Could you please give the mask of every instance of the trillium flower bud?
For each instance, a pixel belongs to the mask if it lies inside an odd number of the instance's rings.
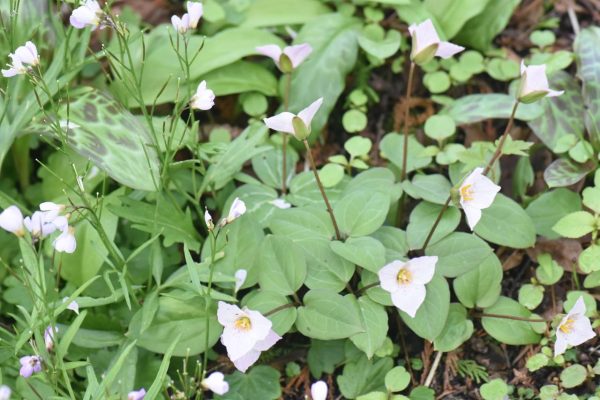
[[[519,86],[518,101],[525,103],[532,103],[546,97],[554,97],[562,95],[565,91],[557,91],[550,89],[546,73],[546,65],[536,65],[526,66],[523,60],[521,66],[521,81]]]
[[[461,51],[465,48],[448,42],[441,41],[431,20],[429,19],[419,24],[413,24],[408,28],[412,38],[411,60],[416,64],[421,65],[425,64],[432,60],[436,56],[443,58],[448,58]]]
[[[311,394],[312,400],[326,400],[328,389],[327,384],[323,381],[318,381],[311,385]]]

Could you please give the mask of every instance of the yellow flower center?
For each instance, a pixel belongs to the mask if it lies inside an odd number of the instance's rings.
[[[460,189],[460,194],[463,201],[472,201],[474,197],[473,196],[473,192],[471,183],[467,185],[463,185]]]
[[[574,328],[573,326],[575,322],[575,319],[571,318],[568,318],[564,323],[559,326],[560,331],[567,334],[571,333]]]
[[[235,329],[236,328],[240,330],[247,331],[251,329],[251,322],[249,318],[245,316],[243,316],[239,318],[234,322]]]
[[[409,270],[405,268],[403,268],[398,272],[397,276],[397,280],[398,284],[402,285],[410,283],[412,280],[412,276]]]

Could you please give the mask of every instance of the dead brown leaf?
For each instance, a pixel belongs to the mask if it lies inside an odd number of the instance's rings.
[[[542,253],[549,253],[556,262],[569,272],[573,270],[573,266],[577,266],[577,261],[579,256],[583,249],[581,244],[578,240],[570,239],[556,239],[554,240],[539,238],[534,248],[527,249],[527,253],[531,259],[537,262],[537,256]]]

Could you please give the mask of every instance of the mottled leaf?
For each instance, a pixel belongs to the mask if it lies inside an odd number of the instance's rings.
[[[549,187],[562,187],[571,185],[581,180],[590,172],[594,170],[594,166],[593,163],[589,162],[585,164],[579,164],[574,162],[569,159],[562,158],[556,160],[549,165],[544,172],[544,179]]]
[[[513,96],[502,94],[476,94],[462,97],[443,109],[442,113],[446,114],[453,118],[457,125],[479,122],[484,120],[497,118],[508,119],[511,113],[515,100]],[[536,102],[531,104],[520,104],[517,110],[516,119],[527,121],[537,118],[543,113],[542,107]]]

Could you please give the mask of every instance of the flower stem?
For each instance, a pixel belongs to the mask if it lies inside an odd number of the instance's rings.
[[[487,175],[493,166],[496,161],[501,157],[502,153],[502,149],[508,135],[513,125],[516,113],[519,103],[518,101],[515,101],[512,111],[505,129],[500,139],[497,147],[492,157],[486,166],[483,172],[483,175]],[[444,213],[448,207],[451,201],[451,196],[449,196],[431,228],[423,245],[420,251],[424,251],[429,243]]]
[[[512,320],[528,322],[532,322],[541,323],[541,322],[546,323],[547,321],[543,319],[539,318],[530,318],[514,316],[508,315],[484,313],[477,313],[479,314],[474,314],[471,316],[478,318],[485,318],[483,317],[492,318],[507,319]]]
[[[486,166],[483,172],[483,175],[487,175],[493,166],[496,161],[501,157],[503,145],[511,129],[514,122],[514,118],[520,101],[515,101],[509,120],[503,133],[500,139],[497,147],[492,157]]]
[[[208,284],[205,302],[205,346],[203,356],[202,369],[202,373],[201,378],[204,379],[207,371],[208,354],[210,326],[210,321],[209,310],[211,302],[210,293],[211,293],[214,269],[215,268],[216,246],[216,236],[213,231],[210,232],[211,246],[211,260],[209,266],[209,275]]]
[[[288,135],[283,133],[282,152],[282,193],[284,196],[287,192],[287,149]],[[291,73],[286,73],[285,78],[286,82],[284,96],[284,111],[288,111],[289,105],[289,100],[291,92]]]
[[[307,140],[305,139],[303,140],[306,150],[306,156],[310,163],[318,186],[327,208],[327,210],[331,218],[333,226],[335,230],[337,240],[341,240],[341,235],[330,203],[324,190],[323,186],[319,177],[315,162],[312,155],[310,147]]]
[[[269,311],[263,314],[266,318],[267,317],[276,313],[282,310],[289,308],[295,307],[298,304],[292,303],[289,303],[276,307]]]
[[[401,181],[405,181],[407,174],[407,167],[408,145],[408,123],[410,112],[410,105],[412,88],[415,68],[416,64],[413,62],[411,62],[408,81],[406,91],[406,99],[405,97],[406,104],[404,122],[404,129],[403,136],[404,134],[403,151],[402,165],[401,172]]]

